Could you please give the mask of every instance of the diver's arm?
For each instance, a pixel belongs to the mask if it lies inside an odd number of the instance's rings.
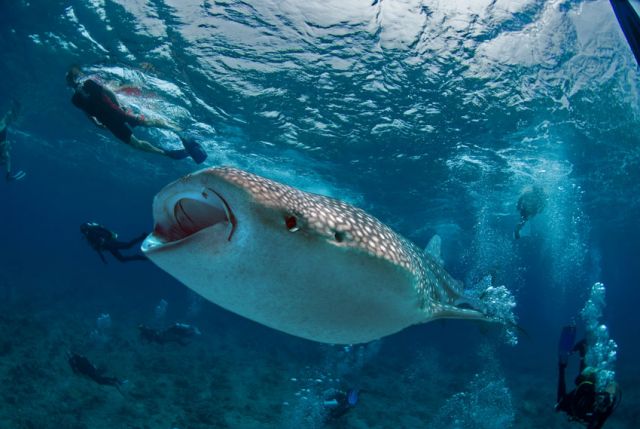
[[[600,414],[596,414],[593,420],[588,424],[587,429],[601,429],[609,415],[609,414],[604,415]]]
[[[139,95],[136,93],[140,92],[142,92],[141,88],[135,85],[129,84],[121,85],[117,84],[114,82],[110,82],[108,87],[110,91],[116,95],[117,97],[116,93],[129,91],[135,93],[132,95]]]
[[[106,128],[104,124],[102,123],[94,116],[89,115],[89,117],[93,123],[97,126],[101,128]]]
[[[108,264],[107,263],[106,259],[103,254],[100,250],[96,250],[99,255],[101,259],[104,264]]]
[[[610,396],[608,396],[608,405],[604,408],[597,408],[593,414],[592,419],[589,423],[587,429],[601,429],[608,418],[610,417],[614,410],[616,405],[615,400]]]
[[[102,89],[104,94],[105,95],[116,105],[122,107],[121,103],[119,101],[115,92],[105,85],[102,85]]]
[[[5,163],[7,175],[7,177],[9,177],[11,173],[11,159],[10,148],[7,142],[7,145],[5,155]]]
[[[524,226],[526,222],[526,220],[521,220],[516,226],[514,230],[514,237],[515,239],[519,239],[520,237],[520,232],[521,230]]]
[[[14,116],[14,111],[13,107],[6,112],[0,121],[0,130],[4,129],[5,128],[10,125]]]

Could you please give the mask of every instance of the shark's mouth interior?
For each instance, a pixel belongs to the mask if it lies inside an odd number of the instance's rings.
[[[195,194],[189,193],[178,195],[166,202],[166,218],[157,221],[153,234],[157,240],[166,243],[182,240],[200,231],[217,225],[225,230],[225,238],[231,241],[237,222],[231,208],[223,197],[215,191],[209,189],[200,193]]]

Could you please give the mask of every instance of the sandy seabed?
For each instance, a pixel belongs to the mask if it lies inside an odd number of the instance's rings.
[[[62,301],[45,309],[17,302],[2,311],[0,318],[0,427],[8,429],[104,429],[311,428],[395,429],[399,428],[550,429],[581,427],[553,411],[555,373],[543,378],[528,375],[536,372],[523,367],[506,371],[488,350],[476,352],[475,365],[469,363],[469,356],[448,357],[433,346],[418,347],[410,356],[397,354],[388,340],[349,349],[312,343],[281,335],[216,309],[223,316],[218,320],[201,322],[202,335],[187,345],[145,343],[140,340],[136,326],[150,318],[128,311],[112,314],[113,324],[101,342],[91,336],[102,302],[88,302],[85,297],[82,306],[68,305],[76,301]],[[624,390],[623,403],[605,426],[610,429],[636,429],[640,423],[640,391],[637,387],[640,375],[636,370],[632,379],[620,380]],[[323,391],[331,387],[341,387],[355,385],[363,389],[359,404],[339,420],[326,421],[321,403]],[[120,392],[112,387],[99,385],[72,372],[66,360],[70,351],[86,355],[107,374],[127,380]]]

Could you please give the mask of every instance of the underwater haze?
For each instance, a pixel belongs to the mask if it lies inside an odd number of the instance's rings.
[[[604,324],[599,344],[611,353],[597,362],[622,387],[622,401],[603,427],[612,429],[640,427],[640,289],[640,72],[608,1],[459,0],[255,0],[0,0],[0,116],[17,100],[20,115],[8,128],[12,167],[27,174],[22,180],[0,183],[0,428],[42,428],[99,429],[306,428],[561,429],[581,426],[555,411],[559,336],[563,325],[577,323],[578,339]],[[166,184],[203,167],[227,165],[360,207],[423,249],[435,233],[441,237],[443,266],[470,291],[505,286],[515,296],[518,341],[497,324],[463,320],[441,320],[416,325],[371,343],[348,346],[317,343],[283,333],[232,313],[203,298],[147,260],[121,264],[108,253],[104,264],[78,230],[83,222],[99,222],[127,240],[153,230],[152,199]],[[64,76],[73,63],[104,81],[137,88],[117,96],[144,116],[174,122],[201,142],[209,157],[202,166],[136,150],[95,125],[74,105]],[[182,342],[162,344],[141,338],[139,324],[162,330],[177,322],[197,327],[200,334]],[[533,185],[544,190],[545,206],[523,226],[520,239],[514,239],[519,196]],[[69,356],[85,355],[102,373],[122,380],[120,386],[103,385],[71,370]],[[361,389],[358,403],[336,418],[324,404],[331,389]],[[135,129],[137,134],[167,149],[181,148],[175,133],[157,129]],[[570,390],[577,372],[577,356],[572,356],[566,376]],[[305,255],[287,254],[287,262],[296,267]]]

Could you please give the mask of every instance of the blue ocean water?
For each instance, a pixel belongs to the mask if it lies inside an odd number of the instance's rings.
[[[83,1],[0,1],[0,115],[14,98],[22,104],[19,118],[9,127],[13,166],[28,173],[23,181],[0,184],[0,379],[0,428],[255,428],[272,427],[411,428],[560,428],[574,426],[555,411],[557,340],[561,327],[575,319],[581,336],[585,332],[579,314],[595,281],[606,286],[606,306],[602,320],[618,346],[616,373],[624,398],[605,428],[636,428],[640,419],[638,323],[640,172],[638,68],[607,1],[295,1],[95,0]],[[64,76],[71,63],[110,82],[142,87],[142,94],[121,94],[121,98],[145,115],[173,120],[200,138],[209,155],[206,165],[231,165],[310,191],[338,198],[360,206],[423,248],[435,233],[442,237],[445,268],[470,288],[488,275],[515,293],[518,324],[523,328],[517,346],[506,345],[498,328],[466,321],[447,320],[413,327],[366,346],[341,347],[318,344],[280,333],[235,315],[201,299],[152,264],[103,264],[79,234],[81,222],[98,221],[128,238],[152,229],[151,202],[166,183],[198,168],[189,161],[177,162],[131,149],[91,123],[71,102]],[[203,334],[186,346],[146,344],[138,339],[137,324],[167,325],[177,321],[196,324]],[[80,353],[128,382],[121,393],[74,375],[66,361],[69,352]],[[548,197],[545,210],[528,223],[520,240],[513,239],[519,193],[533,184],[543,187]],[[321,405],[323,391],[348,386],[364,389],[358,405],[342,418],[328,421]],[[141,133],[168,148],[180,147],[175,134],[150,129]],[[162,299],[168,303],[165,315],[155,311]],[[110,325],[96,320],[109,313]]]

